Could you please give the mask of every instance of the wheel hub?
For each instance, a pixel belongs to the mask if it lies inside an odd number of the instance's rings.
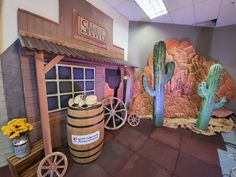
[[[113,117],[115,114],[115,110],[111,110],[110,113]]]
[[[51,166],[51,170],[54,171],[56,168],[56,164],[54,162]]]

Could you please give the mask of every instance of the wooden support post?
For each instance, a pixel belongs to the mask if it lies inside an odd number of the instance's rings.
[[[58,55],[54,58],[45,66],[44,71],[45,74],[54,66],[61,61],[64,57],[65,56]]]
[[[52,153],[52,145],[50,127],[50,123],[48,111],[48,106],[46,89],[46,85],[44,67],[44,54],[42,53],[37,53],[36,51],[35,56],[36,69],[37,81],[38,93],[39,99],[40,113],[42,128],[43,140],[44,144],[44,148],[45,156],[51,153]]]

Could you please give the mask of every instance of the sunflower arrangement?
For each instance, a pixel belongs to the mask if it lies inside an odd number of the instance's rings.
[[[3,126],[2,126],[1,130],[5,136],[9,136],[10,139],[13,139],[18,138],[23,135],[27,132],[31,131],[33,128],[33,126],[31,124],[27,123],[26,118],[18,118],[14,119],[8,122],[7,125]]]

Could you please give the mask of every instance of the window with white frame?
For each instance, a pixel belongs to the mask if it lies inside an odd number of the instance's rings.
[[[73,98],[77,96],[78,94],[93,95],[95,94],[95,68],[91,67],[85,67],[72,65],[58,64],[57,64],[45,75],[46,79],[47,97],[48,104],[48,108],[49,112],[51,112],[66,109],[68,106],[68,100],[73,97]]]

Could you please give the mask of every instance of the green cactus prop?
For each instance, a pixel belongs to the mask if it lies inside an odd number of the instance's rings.
[[[165,62],[166,58],[166,49],[165,42],[161,41],[159,41],[159,42],[155,44],[153,51],[153,61],[154,81],[154,90],[150,87],[148,85],[148,81],[146,76],[142,76],[142,82],[144,89],[147,93],[149,95],[153,97],[154,97],[153,102],[153,122],[155,126],[160,127],[163,125],[164,113],[164,86],[172,77],[174,73],[175,65],[176,64],[172,61],[166,64]]]
[[[221,97],[219,102],[217,103],[215,103],[215,98],[216,92],[218,88],[221,77],[222,70],[222,66],[219,64],[213,64],[210,68],[208,73],[207,80],[206,82],[201,82],[198,87],[198,95],[203,98],[204,98],[201,105],[200,110],[200,112],[196,125],[197,128],[202,130],[207,131],[208,129],[208,125],[212,115],[213,110],[221,108],[226,102],[226,98],[225,97]]]

